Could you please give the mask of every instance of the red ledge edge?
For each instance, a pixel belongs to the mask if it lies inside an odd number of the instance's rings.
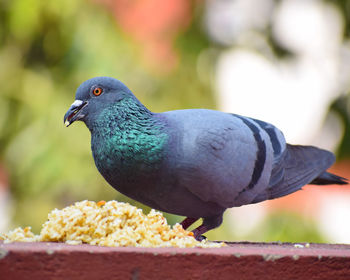
[[[350,245],[314,244],[270,243],[251,243],[247,242],[227,243],[228,247],[207,249],[197,248],[145,248],[123,247],[103,247],[87,245],[69,245],[61,243],[13,243],[5,244],[0,240],[0,279],[8,280],[15,279],[82,279],[86,280],[95,279],[130,279],[134,280],[145,279],[266,279],[350,279]]]

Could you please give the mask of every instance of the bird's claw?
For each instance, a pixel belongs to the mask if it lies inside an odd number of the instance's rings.
[[[197,235],[199,236],[195,236],[195,238],[196,240],[201,242],[202,241],[206,239],[208,239],[203,235]]]

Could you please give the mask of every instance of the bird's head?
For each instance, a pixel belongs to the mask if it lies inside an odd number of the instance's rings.
[[[95,77],[84,82],[79,86],[76,92],[75,100],[70,107],[66,113],[64,117],[64,123],[67,127],[74,122],[80,120],[85,122],[87,124],[88,119],[92,119],[102,110],[109,104],[114,103],[119,101],[127,96],[133,96],[132,92],[121,82],[113,78],[109,77]]]

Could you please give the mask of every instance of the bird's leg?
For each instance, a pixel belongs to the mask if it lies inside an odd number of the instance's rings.
[[[189,227],[195,222],[199,219],[198,218],[194,218],[188,217],[186,218],[180,223],[185,230]]]
[[[202,225],[198,227],[192,231],[196,240],[198,241],[202,241],[203,240],[207,238],[201,234],[203,234],[209,230],[206,226],[202,224]]]
[[[222,213],[216,216],[203,218],[203,222],[202,225],[201,225],[192,231],[196,240],[201,241],[207,238],[202,235],[203,234],[208,231],[217,227],[222,223],[223,217],[223,213]]]

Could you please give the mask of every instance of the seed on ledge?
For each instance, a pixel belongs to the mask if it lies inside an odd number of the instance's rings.
[[[102,200],[98,202],[97,201],[97,206],[99,206],[100,207],[105,205],[106,203],[106,201]]]

